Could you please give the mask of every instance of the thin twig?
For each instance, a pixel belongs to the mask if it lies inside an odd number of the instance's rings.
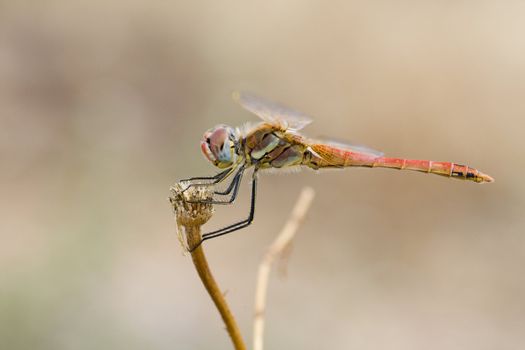
[[[199,244],[201,240],[201,226],[211,218],[213,211],[211,204],[197,203],[200,201],[211,199],[214,190],[208,186],[197,186],[184,191],[185,185],[179,183],[171,189],[171,193],[170,202],[172,203],[176,216],[181,242],[184,242],[183,237],[182,228],[184,228],[185,239],[185,249],[191,252],[192,259],[195,267],[205,287],[216,306],[225,324],[234,346],[235,350],[247,350],[241,335],[239,328],[231,312],[223,295],[210,270],[203,250],[203,246]]]
[[[307,212],[311,204],[315,194],[314,190],[309,187],[305,187],[302,191],[297,201],[292,213],[283,229],[271,245],[259,266],[255,299],[255,311],[253,343],[253,350],[263,350],[264,316],[268,286],[269,275],[273,261],[288,247],[297,231]]]

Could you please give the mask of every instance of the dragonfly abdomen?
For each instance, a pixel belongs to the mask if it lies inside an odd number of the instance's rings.
[[[351,167],[349,166],[391,168],[401,170],[410,170],[433,174],[465,180],[473,181],[478,183],[487,182],[494,182],[493,178],[485,174],[474,168],[449,162],[441,162],[425,160],[416,160],[397,158],[380,157],[369,154],[349,151],[323,144],[312,145],[312,153],[304,164],[315,169],[327,167]]]
[[[428,173],[465,180],[468,180],[480,183],[485,182],[490,182],[494,181],[491,177],[474,168],[450,162],[443,162],[424,160],[416,160],[397,158],[378,157],[364,166],[375,167],[392,168],[402,170],[410,170]]]

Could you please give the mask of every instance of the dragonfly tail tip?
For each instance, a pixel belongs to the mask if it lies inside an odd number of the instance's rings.
[[[481,179],[480,183],[481,182],[491,183],[495,182],[495,179],[492,177],[486,174],[482,173],[480,173],[479,176]]]

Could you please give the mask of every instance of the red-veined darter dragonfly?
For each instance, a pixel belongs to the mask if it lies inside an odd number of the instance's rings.
[[[257,182],[257,171],[265,169],[285,169],[295,167],[307,167],[313,169],[357,167],[384,168],[416,171],[480,183],[495,181],[492,177],[468,166],[447,162],[384,157],[382,153],[366,147],[307,138],[298,132],[312,121],[304,114],[254,95],[236,92],[233,97],[241,106],[263,120],[257,124],[236,128],[225,125],[219,125],[205,132],[201,145],[202,151],[206,158],[217,167],[224,170],[212,177],[198,177],[184,180],[188,185],[186,189],[192,186],[203,185],[215,186],[229,178],[233,178],[225,191],[214,191],[215,196],[230,196],[223,200],[219,200],[215,197],[207,203],[216,204],[231,204],[235,200],[243,174],[247,168],[253,167],[251,194],[251,206],[248,218],[242,221],[202,235],[202,241],[217,237],[240,229],[250,225],[254,217],[255,202]]]

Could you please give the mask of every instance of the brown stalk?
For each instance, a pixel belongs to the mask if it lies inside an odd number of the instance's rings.
[[[194,265],[201,280],[218,310],[225,324],[229,335],[236,350],[245,350],[246,346],[234,317],[225,299],[223,294],[213,276],[204,253],[203,246],[199,244],[201,241],[201,226],[205,224],[211,217],[213,213],[213,209],[211,204],[196,203],[187,203],[212,199],[213,191],[213,186],[200,186],[192,187],[185,191],[187,184],[177,183],[171,190],[170,202],[172,203],[176,217],[179,233],[179,238],[187,251],[190,251]]]

